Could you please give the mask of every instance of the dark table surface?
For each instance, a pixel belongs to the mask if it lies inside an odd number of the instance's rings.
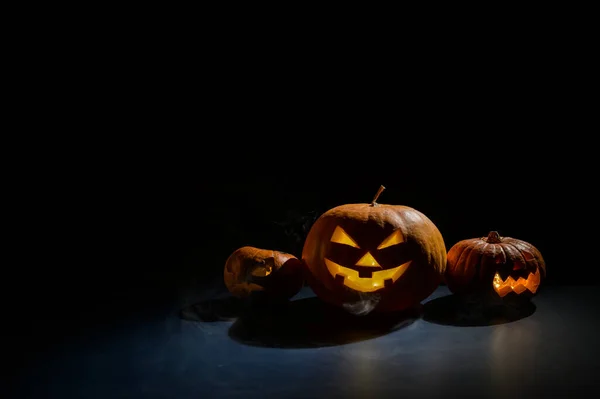
[[[567,397],[590,396],[600,385],[600,359],[597,347],[599,324],[595,304],[599,298],[598,286],[546,287],[533,300],[533,307],[491,314],[460,313],[449,304],[449,291],[442,285],[424,303],[418,313],[358,319],[324,306],[307,287],[287,305],[258,308],[222,295],[202,302],[166,306],[122,322],[97,326],[41,353],[17,381],[17,396],[36,398],[171,398],[314,398],[451,397],[455,395],[482,397]]]

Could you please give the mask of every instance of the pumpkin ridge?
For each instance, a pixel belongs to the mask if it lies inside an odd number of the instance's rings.
[[[453,263],[452,270],[458,265],[458,261],[463,251],[467,248],[469,244],[469,240],[462,240],[452,247],[448,254],[448,263],[452,262]]]
[[[465,246],[462,250],[459,257],[457,257],[456,262],[456,266],[459,266],[465,264],[465,268],[468,268],[469,266],[466,262],[470,254],[473,249],[473,247],[469,246]],[[462,271],[464,272],[464,267]]]
[[[475,246],[468,246],[463,252],[463,254],[466,253],[464,261],[462,263],[459,259],[459,265],[464,264],[463,270],[461,270],[461,274],[467,274],[471,276],[467,284],[469,284],[473,281],[476,276],[478,271],[477,264],[480,260],[480,253],[477,251]]]
[[[545,262],[541,253],[534,245],[527,242],[517,242],[517,244],[525,246],[526,248],[533,257],[535,261],[537,266],[541,269],[544,275],[545,278],[546,274],[546,267]]]
[[[248,249],[250,253],[252,255],[248,257],[251,257],[252,259],[256,259],[261,251],[261,249],[257,248],[248,248]]]
[[[518,260],[523,263],[524,266],[527,266],[528,262],[525,257],[522,250],[520,249],[511,242],[510,241],[506,243],[507,248],[512,248],[516,253],[519,257],[519,259]]]
[[[471,280],[470,283],[471,284],[474,282],[475,278],[479,278],[482,276],[484,259],[485,259],[485,253],[481,253],[479,257],[475,266],[476,271]]]
[[[527,266],[530,264],[534,264],[535,268],[539,268],[545,271],[543,267],[540,267],[540,265],[536,256],[535,255],[535,249],[531,249],[531,245],[526,246],[530,248],[520,248],[517,242],[510,242],[506,244],[513,246],[511,247],[513,247],[520,253],[523,258],[524,261]],[[531,256],[531,260],[527,260],[525,256],[525,251]]]
[[[497,264],[500,263],[506,263],[508,261],[508,257],[502,245],[497,245],[500,251],[503,256],[504,260],[502,262],[498,262],[496,258],[495,261]]]

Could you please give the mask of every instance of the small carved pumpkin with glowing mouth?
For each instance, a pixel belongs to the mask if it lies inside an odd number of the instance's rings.
[[[538,249],[528,242],[509,237],[501,237],[496,231],[492,231],[485,237],[462,240],[455,244],[448,252],[446,271],[444,277],[446,283],[451,292],[458,295],[467,294],[493,294],[500,298],[519,296],[530,298],[537,293],[542,280],[546,273],[546,267],[544,259]]]
[[[342,205],[329,210],[319,217],[309,231],[303,248],[302,259],[307,269],[307,282],[319,297],[329,303],[339,306],[359,301],[367,295],[377,295],[378,301],[373,311],[394,311],[407,309],[417,305],[438,287],[446,262],[446,251],[442,235],[432,221],[420,212],[408,206],[380,204],[375,202],[385,187],[381,186],[372,203]]]
[[[248,298],[254,296],[268,299],[281,300],[289,299],[300,291],[304,283],[303,269],[301,261],[291,254],[277,251],[245,246],[234,251],[227,259],[224,270],[224,281],[227,288],[232,295],[241,298]]]

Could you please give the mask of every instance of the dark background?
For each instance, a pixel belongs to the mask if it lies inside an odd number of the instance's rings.
[[[352,83],[353,72],[309,64],[290,70],[286,63],[243,69],[215,58],[201,76],[183,56],[161,69],[142,62],[125,62],[132,54],[126,50],[117,63],[105,59],[88,72],[85,62],[68,78],[79,85],[42,87],[41,111],[23,115],[25,127],[69,133],[20,138],[19,143],[6,148],[16,157],[7,167],[10,228],[7,244],[15,256],[6,264],[3,285],[5,317],[13,323],[4,331],[9,374],[16,373],[46,348],[101,324],[114,324],[169,303],[190,303],[200,291],[223,291],[222,272],[226,258],[237,248],[245,245],[282,250],[300,256],[304,238],[313,221],[329,208],[345,203],[370,202],[380,184],[387,187],[378,202],[412,206],[425,214],[439,227],[448,249],[461,239],[484,236],[491,230],[530,242],[540,250],[547,262],[547,285],[591,285],[596,284],[596,155],[590,132],[589,103],[582,94],[585,83],[577,73],[543,64],[538,68],[507,68],[500,73],[478,68],[441,72],[435,65],[412,65],[412,70],[391,80],[376,74],[361,83]],[[50,85],[51,79],[41,79],[39,86]]]
[[[558,134],[538,138],[491,128],[469,135],[457,128],[405,129],[400,125],[393,128],[350,129],[350,123],[341,124],[336,135],[299,129],[289,134],[270,128],[266,136],[251,132],[260,128],[239,123],[240,132],[226,130],[218,134],[199,128],[192,140],[175,143],[170,139],[129,143],[112,142],[74,157],[56,159],[63,167],[36,167],[39,178],[29,183],[34,194],[23,199],[30,209],[22,224],[22,266],[13,270],[17,276],[9,290],[21,289],[20,302],[34,307],[37,318],[97,321],[182,298],[208,286],[223,290],[222,269],[229,254],[243,245],[282,250],[300,256],[305,235],[315,219],[329,208],[346,203],[370,202],[381,183],[386,187],[378,202],[411,206],[424,213],[439,227],[448,249],[459,240],[483,236],[492,230],[530,242],[540,250],[547,263],[548,275],[545,284],[572,285],[595,284],[596,266],[585,247],[594,240],[590,220],[594,217],[592,171],[587,158],[577,156],[581,143],[574,144]],[[10,309],[32,321],[15,301]]]
[[[267,137],[248,132],[239,137],[199,134],[187,141],[158,140],[150,145],[143,140],[128,144],[119,152],[115,140],[75,156],[56,157],[61,167],[38,167],[20,207],[27,209],[15,235],[20,256],[4,281],[9,328],[4,330],[6,376],[17,376],[51,348],[112,325],[117,330],[129,320],[149,317],[159,308],[193,303],[203,293],[224,291],[222,273],[226,258],[238,247],[245,245],[277,249],[300,255],[304,238],[313,220],[331,207],[346,203],[371,201],[380,184],[387,186],[378,202],[411,206],[426,214],[439,227],[448,248],[461,239],[484,236],[491,230],[532,243],[543,253],[549,273],[544,285],[597,285],[593,221],[595,210],[592,158],[581,156],[583,143],[528,137],[492,129],[493,133],[465,134],[438,129],[408,132],[400,126],[379,135],[377,128],[352,130],[347,122],[334,134],[285,134],[271,128]],[[581,304],[588,309],[594,304]]]
[[[22,317],[24,306],[34,306],[36,318],[98,319],[97,312],[107,315],[176,298],[196,286],[222,283],[220,275],[228,254],[243,245],[280,249],[300,256],[303,239],[312,221],[327,209],[345,203],[370,201],[381,183],[387,187],[380,202],[410,205],[426,214],[439,227],[448,248],[461,239],[483,236],[492,230],[531,242],[540,250],[548,263],[548,284],[591,284],[597,268],[593,259],[597,169],[593,130],[591,59],[584,40],[568,40],[557,31],[552,38],[500,52],[483,41],[459,49],[440,39],[427,47],[405,43],[404,51],[420,54],[401,66],[391,53],[371,45],[369,57],[341,62],[325,42],[306,57],[300,40],[276,41],[267,33],[257,42],[233,33],[206,36],[196,45],[190,42],[186,24],[176,26],[167,34],[160,29],[126,32],[111,38],[99,31],[75,46],[49,46],[41,36],[35,43],[35,51],[49,67],[41,72],[35,63],[23,65],[24,82],[13,104],[29,104],[16,114],[21,131],[56,133],[15,135],[7,146],[6,193],[10,223],[9,245],[16,255],[5,281],[8,309]],[[65,30],[62,42],[72,44],[72,32]]]
[[[182,21],[182,15],[145,17],[140,10],[128,15],[117,9],[94,25],[88,16],[102,14],[96,10],[63,20],[42,14],[45,23],[29,30],[25,22],[10,35],[16,53],[8,57],[6,81],[16,86],[7,96],[3,159],[5,258],[2,267],[2,379],[17,378],[48,351],[100,327],[118,330],[124,321],[153,314],[158,309],[192,303],[202,294],[223,292],[222,270],[228,255],[243,244],[300,254],[304,237],[315,218],[332,207],[346,203],[369,202],[381,184],[387,187],[378,202],[412,206],[427,215],[441,231],[448,249],[461,239],[484,236],[491,230],[533,243],[545,257],[548,274],[544,286],[597,286],[597,133],[597,70],[589,26],[578,18],[544,16],[540,10],[523,18],[526,32],[516,32],[513,19],[487,31],[471,22],[484,20],[484,14],[446,30],[406,29],[391,35],[349,37],[361,25],[309,38],[313,25],[275,26],[258,22],[244,13],[238,16],[190,13],[192,21]],[[592,340],[576,345],[579,355],[597,350]],[[581,308],[594,308],[595,304],[581,303]],[[269,22],[283,21],[283,13]]]
[[[153,126],[147,122],[140,126],[160,135],[136,139],[106,138],[100,130],[96,144],[90,138],[76,145],[76,150],[52,152],[49,163],[34,162],[28,165],[31,178],[19,180],[17,223],[10,241],[18,256],[4,279],[5,319],[12,321],[4,332],[4,376],[16,377],[52,348],[99,328],[118,327],[131,318],[145,317],[161,307],[191,304],[204,292],[223,293],[222,272],[226,258],[237,248],[245,245],[282,250],[300,256],[304,238],[314,219],[331,207],[346,203],[370,202],[381,183],[386,187],[378,202],[412,206],[427,215],[441,231],[448,249],[461,239],[484,236],[491,230],[530,242],[540,250],[547,262],[547,285],[597,285],[593,221],[595,214],[593,158],[588,156],[590,145],[567,136],[559,124],[544,123],[536,136],[510,130],[523,119],[508,120],[501,128],[488,127],[487,118],[504,118],[500,115],[481,116],[466,130],[471,114],[450,115],[434,126],[421,127],[418,122],[428,114],[420,113],[404,126],[401,118],[372,126],[347,121],[325,129],[321,118],[303,118],[302,127],[286,129],[285,121],[294,117],[272,111],[281,123],[262,129],[260,122],[267,114],[251,115],[231,128],[211,130],[201,121],[189,118],[179,129],[163,120]],[[195,127],[179,142],[169,132]],[[543,136],[552,127],[555,134]]]

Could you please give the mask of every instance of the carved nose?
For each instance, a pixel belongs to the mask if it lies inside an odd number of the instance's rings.
[[[356,264],[356,266],[377,267],[381,268],[381,267],[375,259],[370,253],[371,252],[367,252],[363,257],[359,259],[359,260]]]

